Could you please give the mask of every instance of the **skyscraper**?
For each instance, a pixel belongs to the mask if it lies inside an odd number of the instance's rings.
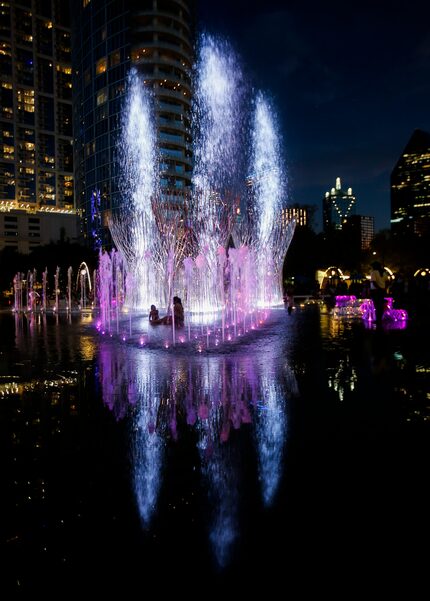
[[[0,245],[13,246],[25,252],[45,241],[42,236],[46,213],[62,215],[59,227],[65,227],[67,234],[73,236],[76,221],[73,212],[72,99],[72,85],[69,7],[61,0],[12,0],[0,2],[0,210],[9,213],[8,219],[3,218],[4,231],[0,228]],[[48,230],[55,230],[50,223]],[[6,223],[14,226],[6,229]],[[31,218],[23,217],[32,214]]]
[[[430,231],[430,133],[417,129],[413,133],[402,154],[391,173],[391,227],[394,234],[410,233],[420,235]]]
[[[336,180],[335,188],[331,188],[331,190],[326,192],[323,201],[323,229],[325,233],[333,229],[341,230],[344,223],[349,216],[355,214],[355,208],[356,198],[352,193],[352,188],[348,188],[346,192],[341,188],[341,181],[339,177]]]
[[[349,238],[352,244],[361,250],[366,250],[369,248],[374,237],[374,216],[350,215],[346,220],[342,228]]]
[[[121,200],[118,189],[117,145],[119,136],[127,73],[133,65],[141,72],[145,84],[153,89],[156,101],[156,114],[161,162],[161,185],[166,189],[181,191],[191,182],[191,146],[190,127],[191,71],[193,59],[193,43],[191,2],[186,0],[73,0],[73,81],[74,103],[74,147],[77,206],[81,216],[83,236],[90,240],[95,218],[101,222],[102,239],[107,240],[107,224],[111,211],[119,208]],[[94,195],[97,191],[101,193],[97,209],[98,215],[94,215]]]

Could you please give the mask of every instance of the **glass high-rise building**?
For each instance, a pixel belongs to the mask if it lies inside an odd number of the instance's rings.
[[[430,133],[417,129],[413,133],[402,154],[394,168],[391,175],[391,227],[394,234],[409,233],[420,235],[430,231]]]
[[[72,84],[70,14],[68,3],[61,0],[5,0],[0,3],[0,208],[2,212],[48,213],[74,214],[72,125]],[[40,243],[37,235],[30,237],[22,250],[26,251]],[[6,241],[13,242],[12,237],[5,234]]]
[[[325,193],[323,200],[323,230],[326,232],[334,229],[341,230],[343,225],[349,216],[355,214],[356,197],[352,193],[352,188],[348,188],[347,191],[342,190],[340,177],[336,178],[336,183],[335,187]]]
[[[121,201],[118,186],[117,144],[119,135],[127,74],[133,65],[139,70],[145,83],[153,89],[156,103],[156,114],[161,160],[161,184],[164,190],[179,194],[190,185],[192,164],[190,125],[191,95],[191,73],[193,58],[193,18],[192,1],[182,0],[72,0],[74,123],[74,150],[77,206],[82,220],[82,233],[89,243],[94,235],[95,224],[100,224],[102,242],[109,242],[107,226],[111,211],[120,208]]]

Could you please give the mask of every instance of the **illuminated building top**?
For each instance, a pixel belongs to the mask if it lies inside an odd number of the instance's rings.
[[[335,186],[325,193],[323,200],[323,228],[325,232],[331,229],[342,229],[342,226],[346,221],[349,216],[355,214],[356,197],[352,194],[352,188],[348,188],[347,191],[342,190],[340,177],[337,177]]]

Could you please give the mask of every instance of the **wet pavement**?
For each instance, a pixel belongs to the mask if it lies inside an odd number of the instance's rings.
[[[360,320],[335,319],[321,307],[312,305],[287,314],[284,310],[274,311],[263,328],[229,344],[205,351],[190,343],[166,349],[157,344],[141,348],[137,340],[105,337],[95,330],[96,317],[86,316],[18,316],[0,313],[0,428],[2,489],[1,502],[1,591],[8,598],[40,592],[64,595],[70,592],[124,593],[156,587],[160,593],[185,592],[193,598],[208,592],[224,593],[234,586],[248,593],[260,584],[268,592],[280,585],[285,593],[312,590],[349,597],[352,591],[412,590],[425,581],[427,532],[430,397],[429,323],[412,318],[405,329],[366,329]]]

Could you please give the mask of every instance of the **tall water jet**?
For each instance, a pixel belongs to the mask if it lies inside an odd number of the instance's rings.
[[[252,207],[254,214],[255,233],[254,231],[258,276],[258,300],[260,305],[264,306],[268,304],[279,303],[282,298],[282,266],[294,229],[294,223],[289,226],[290,231],[282,232],[281,210],[285,203],[286,188],[282,157],[280,138],[273,109],[263,94],[259,92],[255,101],[252,129],[252,152],[250,170],[252,181]]]
[[[240,141],[241,123],[243,119],[242,106],[242,76],[238,60],[229,44],[216,39],[208,35],[203,35],[201,39],[199,58],[196,68],[196,80],[193,115],[195,148],[195,167],[192,181],[195,195],[192,207],[194,220],[198,228],[198,256],[205,258],[199,271],[199,296],[202,309],[220,307],[223,302],[216,277],[220,255],[217,249],[226,247],[231,230],[234,205],[234,194],[239,192],[239,182],[244,180],[239,158],[243,152]]]
[[[122,254],[127,264],[127,271],[133,278],[133,285],[127,289],[127,301],[129,305],[138,308],[148,307],[155,300],[152,282],[154,269],[152,255],[157,229],[152,205],[159,189],[158,155],[155,124],[152,107],[153,100],[148,90],[144,87],[136,70],[132,69],[129,74],[127,82],[128,91],[123,114],[122,133],[119,143],[120,183],[120,190],[122,201],[122,215],[114,214],[110,228],[116,247]]]
[[[243,174],[243,162],[239,159],[243,154],[241,135],[242,125],[244,118],[243,93],[243,78],[238,59],[230,45],[226,42],[207,35],[202,35],[200,44],[199,59],[196,66],[196,80],[193,111],[193,118],[195,149],[195,164],[192,184],[199,190],[218,193],[229,191],[240,184]],[[211,217],[211,204],[204,204],[200,209]]]

